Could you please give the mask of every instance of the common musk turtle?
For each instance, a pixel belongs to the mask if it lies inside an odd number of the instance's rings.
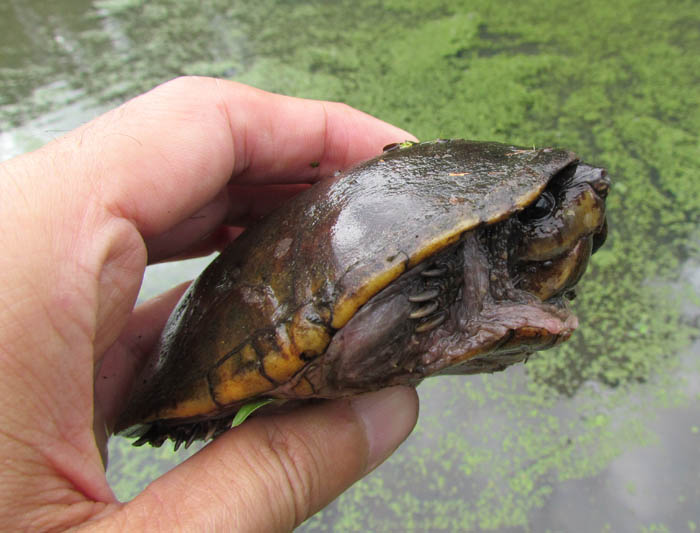
[[[381,155],[311,187],[249,229],[221,253],[187,290],[166,325],[158,348],[146,364],[117,423],[116,431],[159,446],[169,437],[178,445],[222,433],[240,406],[261,398],[292,400],[340,397],[399,384],[416,384],[429,375],[495,372],[567,339],[578,324],[566,305],[592,254],[606,238],[605,198],[610,184],[605,170],[582,163],[574,153],[553,148],[531,149],[490,142],[439,140],[430,142],[391,144]]]

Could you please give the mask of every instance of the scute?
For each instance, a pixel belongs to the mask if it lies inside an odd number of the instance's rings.
[[[315,185],[251,228],[221,253],[190,288],[166,326],[158,352],[142,373],[116,428],[117,432],[138,423],[195,413],[204,417],[226,410],[228,402],[261,393],[288,380],[323,351],[334,331],[345,326],[358,308],[410,268],[457,241],[463,232],[505,219],[536,199],[553,175],[578,159],[572,152],[552,149],[526,149],[505,144],[459,140],[443,140],[404,145]],[[294,386],[309,395],[310,383],[300,380]],[[212,396],[211,402],[202,398],[207,389]]]

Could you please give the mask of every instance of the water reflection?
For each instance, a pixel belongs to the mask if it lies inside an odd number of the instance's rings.
[[[231,11],[244,11],[243,7],[235,8],[220,0],[201,5],[193,1],[176,2],[165,0],[142,4],[124,0],[103,0],[98,2],[63,0],[52,2],[10,0],[0,4],[0,49],[3,55],[0,64],[0,79],[4,80],[0,99],[0,130],[50,111],[56,102],[73,103],[86,97],[98,102],[115,102],[145,91],[167,79],[186,74],[229,76],[238,71],[247,54],[242,36],[231,23]]]
[[[54,107],[57,101],[70,102],[66,95],[54,96],[54,83],[64,88],[71,85],[81,63],[91,59],[86,58],[79,40],[81,33],[91,27],[92,23],[84,16],[91,8],[91,2],[84,0],[79,1],[61,0],[51,2],[8,0],[0,4],[0,48],[2,55],[0,66],[0,77],[3,81],[0,93],[0,130],[5,124],[15,123],[27,116],[33,117]],[[32,95],[41,88],[45,88],[45,94]]]
[[[84,16],[92,9],[92,0],[54,0],[50,2],[44,2],[40,0],[7,0],[0,5],[0,48],[3,52],[2,69],[24,69],[29,65],[56,72],[62,66],[79,63],[80,55],[77,39],[81,32],[91,27],[91,21]]]

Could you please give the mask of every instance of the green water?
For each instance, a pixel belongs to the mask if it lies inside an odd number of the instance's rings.
[[[473,1],[305,2],[257,0],[249,3],[177,1],[60,1],[48,2],[6,1],[0,7],[0,159],[26,149],[118,102],[179,74],[219,75],[285,94],[343,101],[412,131],[418,138],[463,137],[538,146],[554,145],[572,149],[588,161],[608,168],[614,187],[608,201],[612,229],[607,245],[595,255],[574,306],[583,326],[565,346],[532,357],[527,364],[493,376],[438,378],[421,385],[421,419],[413,435],[386,464],[300,528],[304,531],[510,530],[521,531],[695,531],[700,525],[700,366],[698,334],[700,299],[700,6],[697,1],[655,2]],[[186,456],[165,450],[133,449],[122,439],[112,440],[109,476],[118,495],[127,500],[161,471]],[[190,277],[200,264],[149,274],[142,297],[158,293],[173,280]]]

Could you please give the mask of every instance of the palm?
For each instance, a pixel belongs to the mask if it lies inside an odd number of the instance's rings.
[[[267,421],[247,424],[234,436],[226,435],[157,482],[125,507],[116,501],[106,481],[103,462],[107,437],[140,361],[149,352],[183,286],[135,309],[134,305],[146,264],[177,256],[194,255],[220,248],[238,233],[223,223],[243,225],[322,176],[371,156],[384,145],[406,136],[398,130],[344,106],[286,98],[215,80],[187,79],[168,84],[103,116],[33,154],[18,158],[0,167],[0,241],[4,251],[0,258],[0,457],[8,467],[0,471],[0,527],[47,529],[68,527],[99,517],[101,526],[129,523],[131,529],[165,501],[177,502],[194,524],[204,516],[208,523],[270,528],[291,527],[366,472],[374,445],[347,403],[335,403]],[[270,507],[266,482],[280,478],[288,482],[287,496],[295,505],[271,514],[235,513],[244,496]],[[404,420],[382,455],[386,456],[415,422],[415,394],[404,391],[391,412],[392,420]],[[205,490],[181,493],[184,481],[207,487],[221,485],[221,494],[230,494],[228,505],[216,506]],[[295,479],[285,470],[290,449],[302,454]],[[326,454],[332,439],[348,458],[342,465]],[[256,443],[258,470],[251,469],[250,442]],[[226,455],[230,476],[221,477],[222,454]],[[287,441],[291,434],[304,436],[301,441]],[[186,519],[177,515],[171,519],[182,525]],[[234,453],[248,442],[247,453]]]

